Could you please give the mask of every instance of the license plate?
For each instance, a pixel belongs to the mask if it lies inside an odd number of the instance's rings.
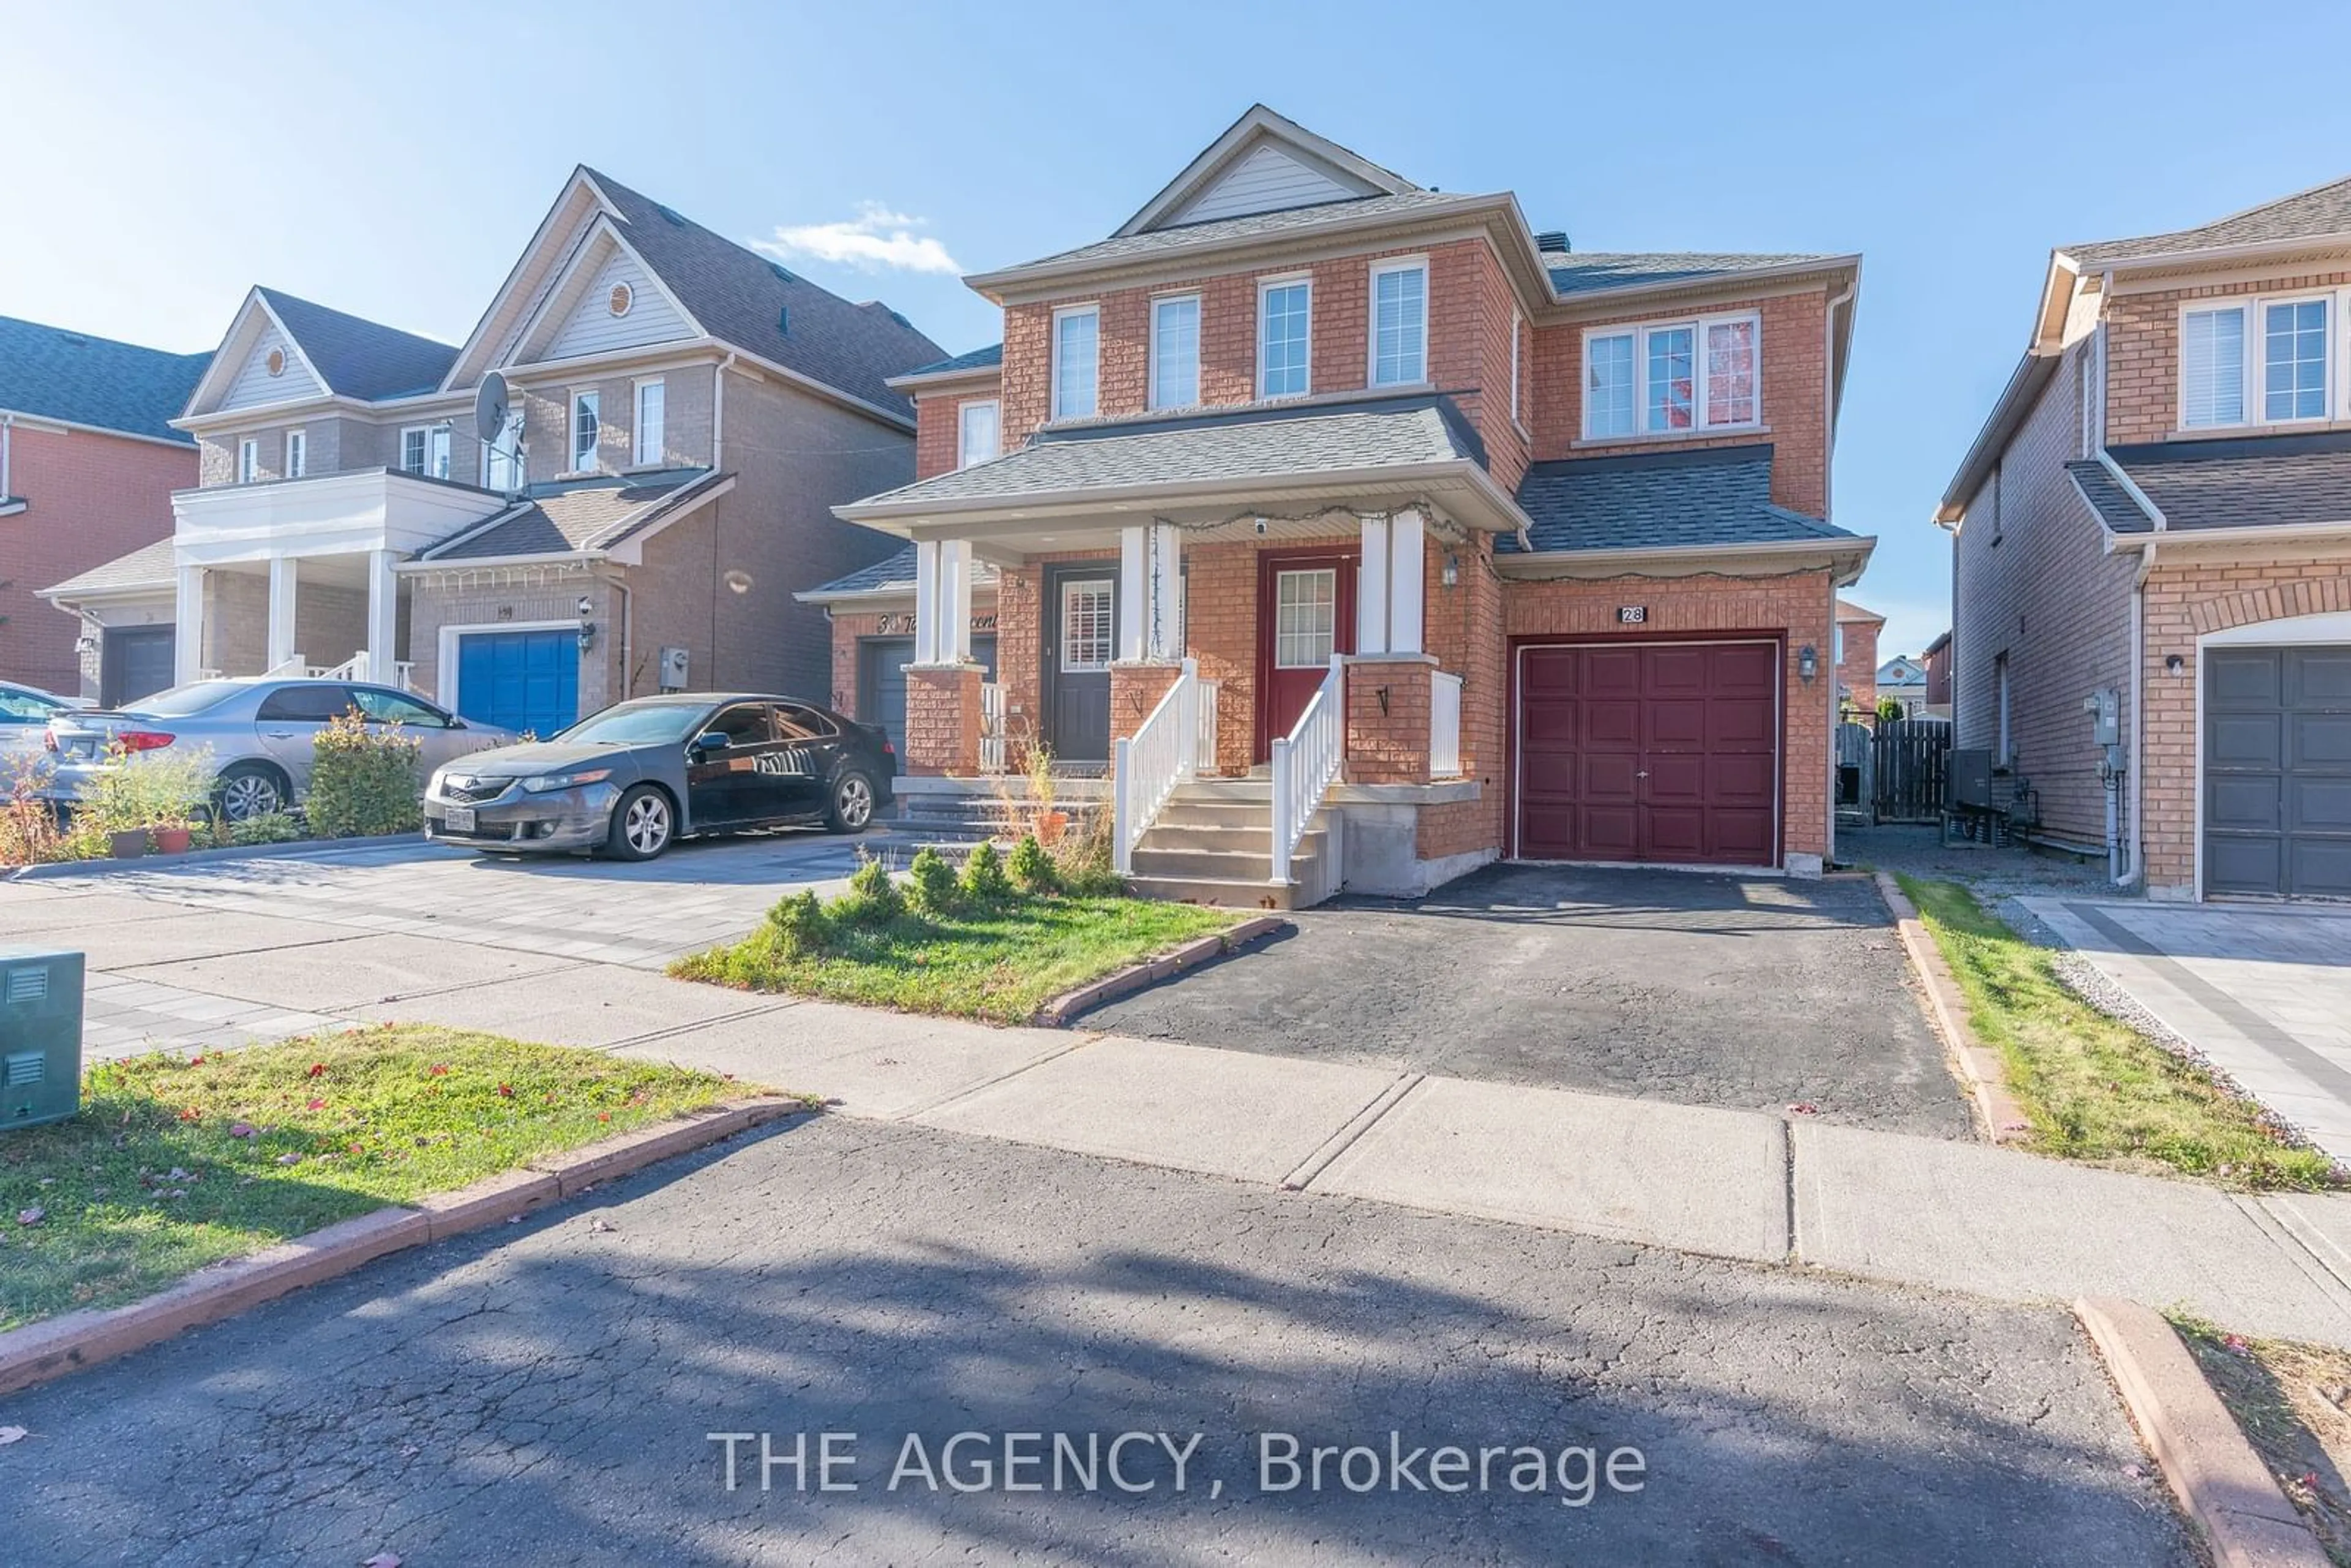
[[[85,758],[97,757],[99,749],[99,741],[94,737],[84,737],[68,741],[68,754]]]
[[[476,825],[476,813],[472,808],[450,807],[444,810],[444,828],[447,831],[460,833],[473,833]]]

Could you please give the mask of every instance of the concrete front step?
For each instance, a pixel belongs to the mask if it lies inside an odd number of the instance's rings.
[[[1270,832],[1271,812],[1269,802],[1258,802],[1188,800],[1179,796],[1167,801],[1154,821],[1154,829],[1164,825],[1244,829],[1255,827]]]
[[[1138,876],[1130,878],[1130,887],[1137,896],[1169,902],[1188,903],[1222,907],[1275,910],[1290,910],[1296,884],[1275,886],[1261,881],[1238,881],[1210,878]]]
[[[1270,845],[1259,846],[1255,852],[1224,852],[1160,847],[1148,836],[1134,852],[1134,873],[1140,877],[1267,883],[1272,874]],[[1299,881],[1311,881],[1320,855],[1321,844],[1303,842],[1291,857],[1291,875]]]
[[[1164,849],[1221,852],[1265,854],[1270,851],[1270,821],[1237,825],[1221,823],[1170,822],[1164,816],[1146,831],[1142,845]]]

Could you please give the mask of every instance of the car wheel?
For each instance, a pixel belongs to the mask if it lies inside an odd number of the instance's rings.
[[[858,832],[871,824],[875,808],[875,791],[872,780],[862,771],[849,770],[841,774],[832,786],[826,816],[828,829],[835,832]]]
[[[607,843],[608,852],[622,860],[646,861],[660,855],[669,845],[674,833],[674,812],[668,796],[655,787],[640,784],[627,790],[615,806]]]
[[[273,768],[260,763],[237,764],[224,771],[214,786],[214,800],[220,814],[234,824],[284,811],[288,805],[287,793],[282,777]]]

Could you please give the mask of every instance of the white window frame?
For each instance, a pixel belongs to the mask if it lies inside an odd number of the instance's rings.
[[[568,456],[569,472],[591,472],[601,455],[603,423],[601,413],[601,388],[574,389],[569,394],[569,425]],[[587,455],[588,462],[581,461],[580,438],[582,431],[580,415],[584,405],[595,421],[596,438]]]
[[[1073,577],[1061,580],[1056,629],[1059,672],[1063,674],[1092,674],[1106,671],[1117,657],[1117,592],[1115,580],[1107,577]],[[1071,601],[1081,591],[1092,598],[1098,591],[1104,597],[1104,630],[1101,642],[1103,653],[1100,662],[1073,660],[1069,619]]]
[[[957,468],[963,468],[991,460],[1001,455],[1001,422],[1000,401],[993,398],[966,400],[957,405]],[[973,413],[986,410],[989,419],[987,451],[975,456],[970,421]]]
[[[236,483],[250,484],[258,479],[258,459],[259,444],[257,437],[246,437],[239,439],[236,456]]]
[[[441,423],[402,427],[398,434],[399,446],[395,466],[402,472],[415,476],[446,479],[452,477],[452,434],[449,424]],[[423,466],[417,468],[408,466],[408,442],[413,435],[421,438]]]
[[[1202,377],[1201,343],[1203,326],[1202,295],[1196,290],[1153,297],[1149,308],[1146,394],[1146,406],[1152,411],[1200,407]],[[1162,310],[1187,304],[1192,308],[1192,381],[1190,399],[1162,399],[1160,385],[1160,326]]]
[[[1367,351],[1365,385],[1368,389],[1420,387],[1430,384],[1431,365],[1430,322],[1433,312],[1433,287],[1428,258],[1425,256],[1392,258],[1372,265],[1366,281]],[[1387,382],[1379,380],[1379,337],[1378,292],[1380,280],[1387,275],[1417,271],[1422,277],[1422,312],[1419,326],[1419,376],[1416,380]]]
[[[296,428],[285,432],[284,465],[281,476],[289,479],[302,478],[307,475],[307,429]]]
[[[1312,389],[1314,291],[1311,273],[1293,273],[1259,279],[1256,309],[1256,391],[1259,401],[1278,401],[1311,395]],[[1305,383],[1296,392],[1271,392],[1267,386],[1267,297],[1271,291],[1302,287],[1306,293],[1305,332],[1303,343]]]
[[[498,440],[480,444],[478,466],[481,487],[504,494],[509,488],[521,489],[528,479],[521,437],[524,423],[521,413],[517,411],[510,414],[506,433]],[[513,482],[511,486],[496,484],[492,470],[496,461],[506,461],[513,465]]]
[[[1050,402],[1053,420],[1093,418],[1099,414],[1101,407],[1101,313],[1098,302],[1058,308],[1052,312],[1050,323]],[[1081,317],[1093,319],[1093,358],[1092,382],[1092,406],[1083,413],[1071,413],[1064,407],[1062,399],[1063,342],[1064,321]]]
[[[650,377],[632,382],[632,449],[636,466],[660,465],[666,461],[666,397],[664,378]],[[659,416],[649,422],[645,413],[646,395],[649,391],[660,394],[661,409]],[[657,435],[649,449],[646,438],[649,423]]]
[[[1522,414],[1522,343],[1525,323],[1520,310],[1513,304],[1511,314],[1511,326],[1510,382],[1510,415],[1512,423],[1522,434],[1525,428]]]
[[[1591,442],[1664,441],[1694,438],[1729,431],[1762,429],[1765,392],[1764,346],[1760,310],[1751,308],[1687,317],[1614,323],[1584,329],[1578,368],[1582,440]],[[1739,321],[1752,324],[1755,360],[1753,413],[1749,420],[1711,423],[1707,418],[1705,346],[1709,328]],[[1648,339],[1651,333],[1687,329],[1692,334],[1692,423],[1687,429],[1654,431],[1645,428],[1649,402]],[[1630,434],[1595,434],[1593,429],[1589,376],[1592,343],[1598,340],[1630,337],[1633,340],[1634,428]]]
[[[2351,308],[2351,287],[2200,297],[2181,301],[2175,314],[2173,347],[2176,364],[2174,429],[2198,432],[2315,426],[2351,418],[2351,377],[2344,364],[2351,340],[2346,339],[2346,308]],[[2325,304],[2327,316],[2324,339],[2327,357],[2322,413],[2273,419],[2267,415],[2265,314],[2270,308],[2313,302]],[[2189,366],[2186,350],[2186,322],[2191,314],[2241,311],[2243,363],[2241,368],[2241,407],[2239,420],[2189,423]]]

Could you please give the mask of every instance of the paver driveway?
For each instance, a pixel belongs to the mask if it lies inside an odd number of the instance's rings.
[[[1431,1072],[1771,1112],[1810,1103],[1823,1120],[1950,1137],[1969,1135],[1970,1115],[1916,998],[1884,904],[1870,883],[1612,870],[1494,866],[1415,904],[1344,900],[1297,915],[1295,936],[1086,1015],[1086,1028],[1237,1049],[1406,1067]]]
[[[9,1512],[0,1560],[45,1564],[353,1564],[387,1551],[409,1563],[674,1565],[834,1562],[1817,1563],[2184,1565],[2193,1560],[2102,1373],[2064,1312],[1841,1282],[1342,1198],[1313,1197],[922,1128],[828,1118],[623,1181],[534,1221],[423,1249],[6,1403],[5,1418],[31,1435],[0,1452]],[[1252,1443],[1267,1431],[1386,1454],[1391,1430],[1404,1451],[1446,1444],[1640,1449],[1643,1488],[1563,1507],[1558,1490],[1446,1494],[1428,1489],[1425,1458],[1399,1490],[1260,1491]],[[1066,1433],[1079,1448],[1131,1430],[1200,1436],[1181,1496],[1164,1449],[1130,1448],[1124,1474],[1144,1495],[1077,1490],[951,1492],[888,1480],[907,1433],[921,1434],[933,1462],[952,1434]],[[856,1433],[852,1492],[760,1490],[757,1438],[742,1448],[733,1493],[710,1432],[768,1433],[776,1451],[824,1430]],[[969,1482],[980,1448],[964,1447],[955,1474]]]
[[[2229,904],[2185,905],[2028,897],[2025,906],[2176,1034],[2181,1036],[2243,1088],[2340,1161],[2351,1162],[2351,909]]]

